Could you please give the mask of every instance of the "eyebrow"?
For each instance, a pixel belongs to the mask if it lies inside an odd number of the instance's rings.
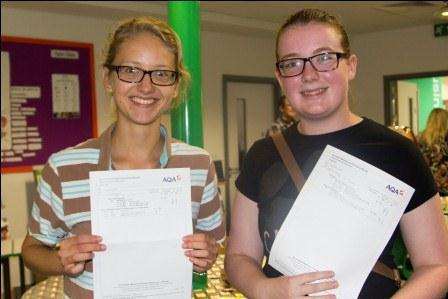
[[[129,61],[125,61],[119,64],[122,65],[123,65],[135,67],[143,69],[145,69],[139,62]],[[168,68],[166,69],[172,68],[169,65],[160,64],[152,66],[152,69],[157,68]]]
[[[315,55],[321,52],[330,52],[335,51],[335,50],[329,47],[322,47],[318,48],[313,51],[311,56]],[[291,58],[303,58],[305,57],[301,57],[299,54],[295,53],[291,53],[281,57],[279,60],[283,60]]]

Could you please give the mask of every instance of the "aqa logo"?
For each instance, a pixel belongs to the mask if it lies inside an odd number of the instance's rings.
[[[403,196],[404,193],[403,190],[399,190],[394,187],[395,186],[387,185],[386,188],[388,190],[391,192],[401,196]]]
[[[168,182],[168,183],[180,181],[181,180],[181,176],[179,175],[176,176],[164,177],[162,182]]]

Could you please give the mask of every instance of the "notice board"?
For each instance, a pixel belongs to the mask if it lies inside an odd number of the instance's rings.
[[[1,36],[1,114],[2,118],[1,159],[1,173],[32,171],[32,166],[45,164],[51,154],[96,136],[97,132],[94,67],[93,44],[86,43],[25,38],[19,37]]]

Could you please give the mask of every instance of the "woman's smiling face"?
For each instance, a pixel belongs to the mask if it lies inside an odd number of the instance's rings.
[[[123,121],[143,125],[149,124],[159,119],[164,111],[170,107],[172,99],[177,96],[178,88],[177,80],[172,86],[159,86],[152,83],[149,74],[146,74],[140,83],[130,83],[121,81],[118,77],[116,71],[106,71],[104,78],[105,88],[112,93],[117,107],[118,117],[118,121]],[[130,66],[139,68],[145,70],[169,70],[176,71],[175,56],[159,38],[149,33],[141,33],[126,40],[120,45],[116,56],[112,64],[116,66]]]
[[[315,120],[341,116],[348,111],[348,83],[356,76],[356,67],[357,61],[356,56],[352,55],[347,58],[340,58],[338,67],[333,70],[325,72],[318,72],[306,61],[304,71],[299,76],[284,78],[276,70],[276,76],[285,94],[289,100],[291,105],[298,114],[301,120]],[[286,29],[280,36],[277,50],[279,61],[291,58],[305,58],[327,52],[344,52],[341,43],[341,36],[333,27],[320,23],[312,22],[305,25],[293,25]]]

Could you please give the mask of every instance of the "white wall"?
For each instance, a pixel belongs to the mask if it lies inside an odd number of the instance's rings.
[[[354,83],[354,92],[357,99],[356,106],[354,110],[360,114],[371,118],[381,123],[384,123],[384,98],[383,75],[405,74],[448,70],[448,37],[443,37],[435,38],[433,32],[433,26],[429,25],[427,26],[421,26],[398,30],[380,32],[353,36],[352,41],[353,52],[358,55],[359,61],[357,78]]]
[[[225,74],[248,76],[269,77],[274,78],[275,45],[274,38],[270,39],[220,33],[202,31],[202,68],[203,102],[204,146],[212,155],[215,160],[224,160],[224,143],[222,97],[222,75]]]

